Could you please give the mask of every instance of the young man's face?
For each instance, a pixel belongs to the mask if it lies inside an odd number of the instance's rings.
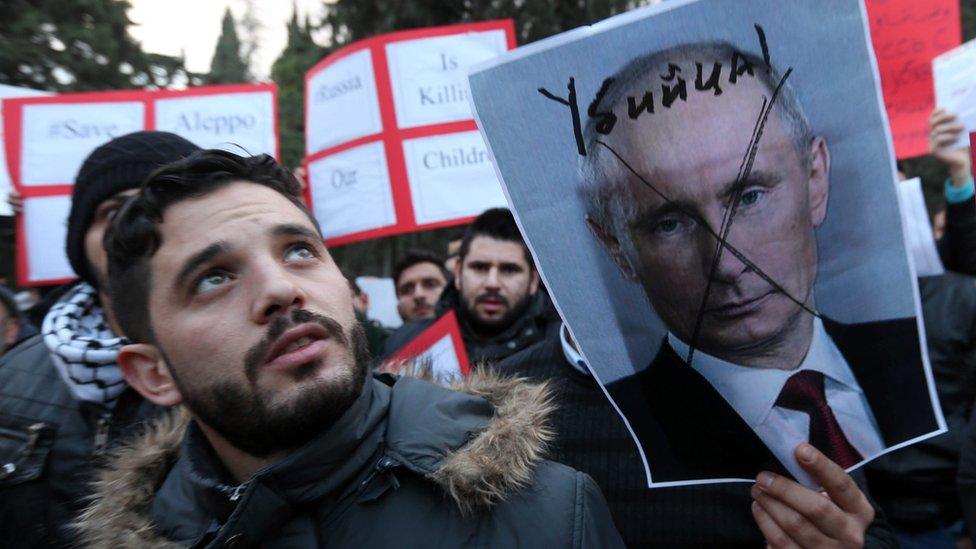
[[[461,295],[463,312],[474,329],[488,335],[500,332],[509,327],[524,310],[529,298],[536,293],[539,281],[538,274],[527,262],[523,243],[499,240],[486,236],[478,236],[472,239],[467,255],[455,267],[455,283]]]
[[[432,318],[434,314],[434,306],[446,284],[446,280],[440,266],[429,262],[421,262],[404,269],[396,282],[397,305],[398,313],[404,321],[422,318]]]
[[[704,311],[698,345],[704,350],[719,357],[776,344],[802,328],[803,309],[796,301],[809,304],[818,266],[814,228],[822,222],[826,209],[828,160],[825,145],[818,138],[811,146],[812,166],[805,166],[777,110],[768,117],[750,175],[745,182],[727,237],[728,246],[713,269],[718,233],[732,199],[732,192],[767,90],[756,82],[746,82],[726,90],[720,98],[704,94],[690,94],[687,104],[647,116],[645,120],[623,125],[608,138],[614,148],[656,191],[628,173],[628,197],[637,207],[627,229],[635,251],[629,262],[659,316],[673,333],[690,343],[704,299]],[[779,285],[783,293],[770,284],[764,275]]]
[[[160,229],[163,243],[151,260],[150,318],[156,341],[188,407],[199,419],[239,447],[257,456],[306,441],[312,433],[328,426],[321,422],[337,417],[360,392],[367,357],[362,356],[349,286],[307,216],[279,193],[256,184],[238,181],[206,195],[174,204],[166,210]]]
[[[97,207],[93,215],[92,220],[85,234],[84,243],[84,250],[93,274],[97,278],[99,285],[103,290],[107,279],[107,256],[103,245],[105,232],[115,214],[128,198],[135,194],[138,189],[134,188],[120,192],[101,202]]]

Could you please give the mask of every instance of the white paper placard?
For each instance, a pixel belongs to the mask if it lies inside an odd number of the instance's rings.
[[[462,377],[461,367],[458,359],[457,352],[450,334],[446,334],[435,342],[432,346],[418,357],[418,361],[422,364],[429,361],[432,373],[438,381],[446,382]]]
[[[385,278],[366,276],[360,276],[356,280],[362,291],[368,295],[369,303],[367,316],[371,319],[377,321],[385,327],[394,328],[400,327],[403,322],[397,310],[397,300],[394,283],[391,278]]]
[[[274,116],[274,96],[269,90],[258,92],[215,94],[159,99],[155,101],[156,130],[171,132],[184,137],[202,148],[218,148],[245,155],[268,154],[274,156],[276,152],[276,130]]]
[[[0,216],[11,216],[13,213],[7,201],[8,196],[13,187],[8,165],[6,161],[6,148],[4,144],[4,127],[2,115],[2,108],[0,108]],[[35,96],[42,96],[51,95],[51,93],[32,89],[4,85],[0,85],[0,100],[9,98]]]
[[[327,67],[309,80],[307,91],[307,154],[312,154],[328,147],[382,131],[382,124],[370,50],[366,49],[347,56]]]
[[[65,250],[67,227],[67,220],[71,205],[71,195],[25,198],[23,212],[27,246],[27,276],[30,281],[52,280],[70,278],[75,276],[67,257]]]
[[[144,129],[144,105],[140,102],[119,102],[43,104],[26,105],[23,110],[21,182],[24,186],[71,184],[84,160],[94,149],[116,137]]]
[[[900,210],[907,242],[909,257],[914,264],[917,277],[942,275],[945,271],[936,247],[924,199],[920,178],[913,178],[899,183]]]
[[[311,162],[308,167],[314,213],[326,238],[387,226],[396,223],[396,217],[383,142],[372,142]]]
[[[508,51],[505,33],[502,29],[430,38],[425,38],[392,43],[386,46],[394,101],[398,125],[402,128],[471,119],[472,115],[468,100],[469,90],[466,76],[469,67]]]
[[[429,223],[475,215],[491,207],[507,206],[505,196],[490,160],[487,148],[478,130],[444,135],[404,140],[403,147],[415,217],[418,223]]]
[[[933,74],[937,106],[956,114],[966,129],[952,147],[969,147],[968,133],[976,130],[976,39],[965,43],[933,59]]]

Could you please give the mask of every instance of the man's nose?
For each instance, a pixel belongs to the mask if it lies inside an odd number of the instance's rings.
[[[733,227],[721,242],[722,235],[719,227],[713,227],[717,235],[710,235],[706,238],[700,238],[699,251],[702,261],[702,268],[707,277],[711,277],[714,282],[733,284],[745,273],[751,269],[738,257],[741,253],[733,238],[735,231]]]
[[[302,308],[307,300],[304,292],[288,271],[277,266],[264,266],[252,270],[256,292],[256,296],[253,303],[252,318],[258,324],[266,323],[294,308]]]

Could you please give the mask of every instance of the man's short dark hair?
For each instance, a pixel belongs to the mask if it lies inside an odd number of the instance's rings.
[[[104,244],[108,258],[109,293],[113,311],[126,336],[133,342],[152,342],[154,338],[148,310],[148,301],[151,285],[150,259],[162,245],[162,237],[159,229],[165,210],[176,203],[210,194],[232,183],[241,181],[260,185],[277,191],[307,215],[317,231],[321,234],[319,225],[300,199],[301,186],[291,173],[268,155],[245,157],[226,151],[213,149],[200,151],[185,158],[161,167],[150,175],[137,193],[119,211],[106,234]]]
[[[439,269],[445,280],[449,278],[448,272],[444,267],[444,262],[443,258],[432,252],[424,249],[414,248],[407,251],[404,256],[399,259],[394,267],[393,277],[394,285],[397,294],[399,294],[399,280],[403,272],[413,266],[422,263],[432,263]]]
[[[468,227],[464,235],[459,252],[459,261],[463,264],[464,259],[470,251],[471,242],[477,237],[481,236],[503,241],[516,242],[522,245],[525,259],[531,270],[535,270],[535,266],[528,248],[519,230],[511,211],[506,208],[492,208],[479,215]]]

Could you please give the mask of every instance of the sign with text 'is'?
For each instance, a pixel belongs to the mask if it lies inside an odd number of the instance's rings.
[[[178,91],[115,91],[10,99],[3,102],[4,145],[13,184],[24,200],[24,210],[18,221],[18,278],[21,285],[57,284],[69,281],[74,275],[64,250],[73,182],[86,157],[95,149],[114,138],[136,131],[157,130],[175,133],[203,148],[222,148],[241,154],[278,154],[277,86],[273,84],[204,87]]]
[[[311,205],[330,245],[465,223],[486,209],[507,204],[468,104],[467,68],[515,47],[513,21],[504,20],[413,30],[377,36],[350,45],[324,59],[306,74],[306,159]]]
[[[959,45],[961,41],[960,6],[958,0],[867,0],[866,5],[871,35],[882,83],[882,89],[897,159],[928,154],[928,119],[935,105],[933,88],[932,61],[934,57]]]

